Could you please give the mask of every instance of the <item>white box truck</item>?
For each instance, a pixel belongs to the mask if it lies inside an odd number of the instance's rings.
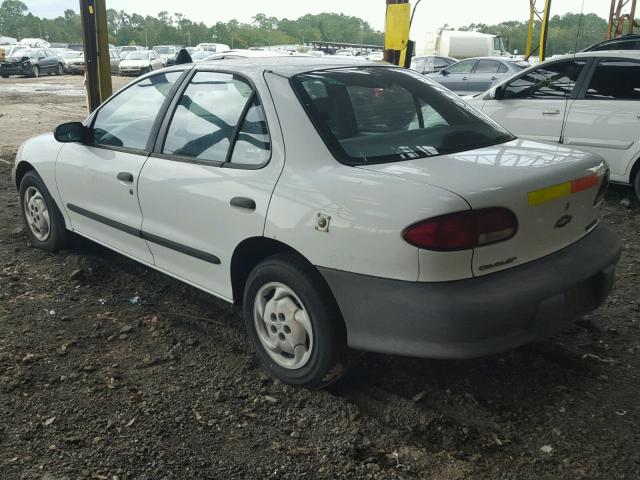
[[[442,30],[437,34],[431,33],[426,35],[425,49],[420,54],[442,56],[462,59],[476,57],[481,57],[510,56],[510,53],[506,51],[502,36],[474,32],[447,30]]]

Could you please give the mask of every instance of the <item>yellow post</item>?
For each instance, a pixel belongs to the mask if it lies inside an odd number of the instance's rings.
[[[406,62],[407,49],[409,42],[410,25],[411,9],[408,0],[386,0],[387,4],[384,47],[385,60],[391,63],[398,65],[405,66]]]
[[[548,26],[550,15],[551,4],[551,0],[545,0],[545,5],[543,14],[542,18],[542,22],[540,40],[539,56],[540,62],[544,61],[546,57],[546,47],[548,30]]]
[[[525,53],[525,60],[528,61],[532,53],[533,37],[534,28],[535,12],[535,0],[530,0],[530,15],[528,32],[526,48]]]

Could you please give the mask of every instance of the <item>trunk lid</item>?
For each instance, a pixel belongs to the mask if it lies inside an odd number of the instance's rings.
[[[472,263],[472,271],[475,276],[484,275],[529,262],[564,248],[588,234],[598,224],[599,208],[594,203],[607,168],[603,160],[598,156],[552,144],[516,140],[504,144],[448,155],[391,163],[358,167],[372,170],[447,189],[465,199],[471,209],[505,207],[514,212],[518,220],[518,232],[509,240],[491,245],[475,248]]]

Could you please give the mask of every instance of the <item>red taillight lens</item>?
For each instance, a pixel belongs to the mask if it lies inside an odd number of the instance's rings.
[[[453,251],[464,250],[508,240],[516,234],[518,226],[517,220],[513,212],[505,208],[496,207],[455,213],[437,217],[417,223],[407,228],[403,234],[403,238],[409,243],[419,248],[437,251]]]

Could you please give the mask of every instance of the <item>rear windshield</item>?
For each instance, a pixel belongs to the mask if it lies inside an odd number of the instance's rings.
[[[315,126],[337,159],[348,164],[362,164],[381,163],[429,157],[465,151],[506,142],[515,138],[498,125],[467,105],[464,101],[444,88],[416,73],[397,68],[373,67],[361,67],[321,71],[298,75],[292,79],[293,86]]]
[[[149,58],[149,52],[144,52],[137,51],[129,53],[125,56],[125,60],[148,60]]]

